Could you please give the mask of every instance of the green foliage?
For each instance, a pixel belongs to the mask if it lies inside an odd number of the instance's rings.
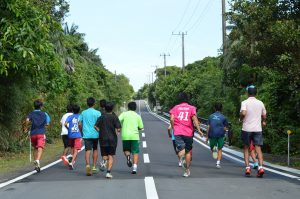
[[[0,134],[3,139],[0,140],[0,151],[17,151],[22,150],[28,139],[27,134],[23,132],[23,123],[27,115],[33,108],[33,100],[41,98],[44,102],[44,111],[48,112],[52,121],[47,133],[48,143],[60,135],[60,119],[68,103],[76,103],[81,105],[82,110],[86,108],[86,98],[92,96],[99,100],[104,98],[114,102],[118,105],[122,105],[124,101],[130,100],[133,94],[133,89],[128,80],[124,75],[114,75],[104,67],[100,58],[97,54],[97,50],[90,49],[84,39],[84,34],[77,32],[77,26],[73,25],[69,28],[67,24],[63,29],[61,24],[69,6],[64,0],[52,0],[48,1],[32,0],[5,0],[0,3],[0,112]]]

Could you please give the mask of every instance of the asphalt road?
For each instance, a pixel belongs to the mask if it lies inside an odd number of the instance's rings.
[[[269,198],[292,199],[299,198],[300,188],[300,181],[266,171],[264,178],[256,178],[254,172],[251,178],[244,177],[244,166],[240,163],[229,158],[224,157],[221,163],[222,168],[218,170],[215,166],[215,161],[211,156],[210,151],[202,146],[198,143],[194,141],[193,156],[193,160],[191,168],[191,176],[187,178],[182,177],[183,172],[182,168],[178,167],[178,160],[174,153],[172,143],[167,134],[167,124],[151,114],[147,110],[144,102],[140,102],[140,107],[137,111],[141,113],[145,127],[144,133],[145,137],[141,136],[140,149],[140,162],[137,174],[132,176],[130,168],[127,167],[125,157],[123,156],[120,138],[112,174],[114,178],[110,180],[104,177],[105,173],[99,173],[89,177],[85,175],[84,152],[80,153],[74,170],[68,170],[61,162],[37,174],[32,175],[22,180],[4,187],[0,189],[0,199],[18,199],[23,198],[38,199],[59,198],[70,199],[79,198],[92,199],[96,198],[111,199],[119,198],[126,199],[140,199],[151,198],[170,199],[183,198],[194,199],[205,198],[203,199],[230,198],[256,199]],[[145,163],[144,153],[149,155],[149,163]],[[146,148],[142,147],[146,141]]]

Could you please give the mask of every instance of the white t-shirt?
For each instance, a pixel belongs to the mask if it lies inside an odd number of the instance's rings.
[[[68,135],[68,130],[64,125],[66,120],[69,116],[73,114],[74,113],[65,113],[61,119],[60,122],[62,126],[61,135]]]
[[[246,115],[243,120],[243,125],[242,129],[243,131],[252,132],[262,132],[262,130],[261,119],[262,115],[266,115],[266,110],[264,105],[262,101],[259,100],[254,97],[250,97],[246,100],[244,100],[241,104],[241,108],[240,112],[245,111],[247,111]]]

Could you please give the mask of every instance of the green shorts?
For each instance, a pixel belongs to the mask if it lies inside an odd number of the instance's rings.
[[[138,154],[139,152],[139,140],[124,140],[122,141],[123,143],[123,151],[128,151],[132,153],[133,154]]]
[[[209,141],[211,150],[213,150],[214,147],[217,146],[219,150],[223,148],[224,144],[224,137],[219,137],[221,138],[209,138]]]

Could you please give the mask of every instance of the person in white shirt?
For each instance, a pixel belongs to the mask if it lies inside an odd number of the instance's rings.
[[[252,85],[247,87],[248,99],[243,101],[241,104],[240,115],[240,119],[243,123],[242,128],[241,137],[244,144],[244,158],[246,169],[245,175],[250,177],[251,171],[249,164],[249,148],[251,141],[255,147],[255,151],[257,152],[259,163],[257,177],[262,177],[264,173],[263,167],[263,155],[261,149],[261,147],[263,144],[262,126],[266,126],[266,110],[263,102],[255,98],[257,92],[256,87]]]
[[[65,165],[69,165],[69,162],[66,156],[70,150],[70,148],[68,136],[68,130],[65,126],[64,123],[65,125],[66,120],[69,116],[73,114],[73,107],[71,104],[67,105],[67,113],[65,113],[62,117],[60,121],[61,127],[62,125],[61,136],[64,145],[64,149],[61,158],[62,160]]]

